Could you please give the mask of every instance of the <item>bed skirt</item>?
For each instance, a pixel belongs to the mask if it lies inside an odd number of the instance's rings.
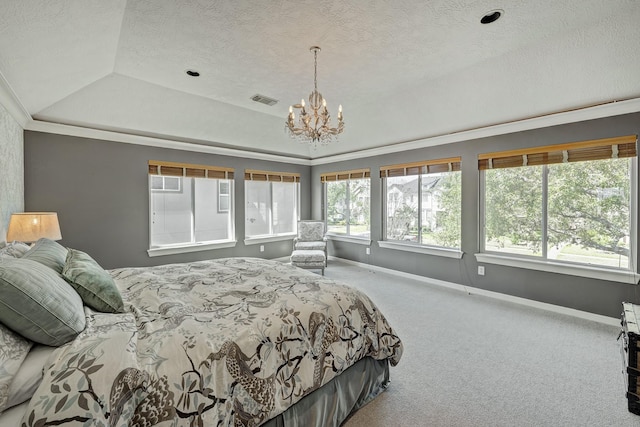
[[[386,389],[389,383],[389,363],[386,359],[381,361],[366,357],[349,368],[319,389],[306,396],[283,413],[262,425],[268,427],[297,427],[320,426],[339,426],[347,420],[349,416],[372,400]]]
[[[355,364],[321,388],[306,396],[283,413],[262,425],[266,427],[338,426],[345,422],[349,416],[372,400],[386,389],[389,383],[389,364],[388,360],[379,361],[372,358],[366,357]],[[0,426],[18,426],[28,406],[26,402],[0,414]]]

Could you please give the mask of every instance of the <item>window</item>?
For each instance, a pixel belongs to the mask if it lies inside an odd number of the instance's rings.
[[[362,169],[350,171],[322,174],[321,178],[325,188],[325,214],[328,234],[343,235],[364,238],[370,238],[370,169]]]
[[[299,184],[300,178],[299,174],[246,170],[245,175],[245,237],[249,239],[254,238],[281,236],[290,236],[297,233],[297,222],[299,218]]]
[[[181,183],[182,179],[180,177],[164,176],[152,176],[150,184],[152,190],[165,191],[181,191]]]
[[[227,180],[218,180],[218,212],[220,213],[229,212],[230,206],[230,190],[231,186]]]
[[[436,246],[459,249],[461,239],[461,188],[460,157],[394,165],[381,167],[380,172],[386,196],[385,241],[399,241],[411,244]]]
[[[485,251],[564,263],[582,264],[627,270],[633,269],[635,248],[633,217],[635,217],[632,186],[636,165],[636,135],[624,137],[597,140],[497,153],[479,155],[479,169],[483,172],[484,191],[482,238]]]
[[[234,223],[232,198],[233,190],[233,169],[166,162],[149,161],[150,214],[150,249],[183,246],[190,246],[205,243],[226,242],[234,240]]]

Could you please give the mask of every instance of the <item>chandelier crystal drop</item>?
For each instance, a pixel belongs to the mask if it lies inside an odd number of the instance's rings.
[[[301,142],[316,145],[317,143],[326,144],[337,140],[337,135],[343,132],[344,126],[342,110],[341,104],[338,110],[338,122],[336,127],[331,127],[330,121],[331,117],[327,109],[327,103],[317,88],[317,54],[321,49],[317,46],[313,46],[309,49],[314,55],[314,89],[309,96],[309,106],[306,105],[303,98],[300,104],[294,104],[289,107],[289,114],[286,122],[286,126],[291,137]],[[300,109],[298,119],[296,124],[296,114],[293,109]]]

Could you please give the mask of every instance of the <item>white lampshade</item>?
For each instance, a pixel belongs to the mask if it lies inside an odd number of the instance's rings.
[[[7,234],[7,241],[34,242],[43,237],[53,240],[59,240],[62,238],[58,220],[57,213],[53,212],[26,212],[22,213],[12,213]]]

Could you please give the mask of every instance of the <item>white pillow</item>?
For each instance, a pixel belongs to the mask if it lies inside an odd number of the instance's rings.
[[[20,242],[15,241],[7,244],[0,248],[0,258],[20,258],[31,248],[27,244]]]
[[[32,342],[27,340],[0,323],[0,413],[7,407],[7,403],[9,399],[9,392],[10,386],[32,345]]]
[[[24,360],[13,380],[9,389],[9,393],[6,408],[9,408],[29,400],[33,395],[43,379],[43,372],[48,360],[57,348],[41,345],[34,345],[30,352]]]

